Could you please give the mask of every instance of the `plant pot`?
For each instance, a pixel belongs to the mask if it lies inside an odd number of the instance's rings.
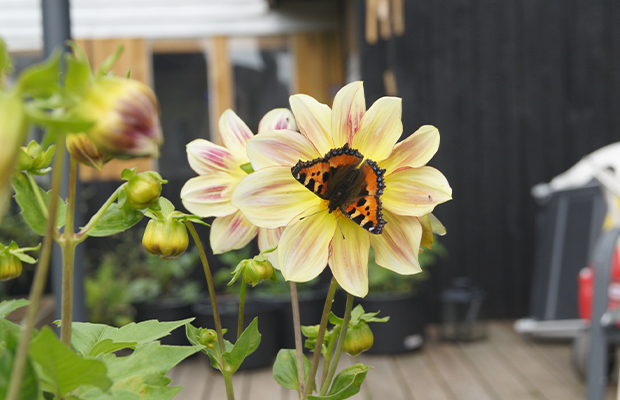
[[[424,343],[424,332],[425,324],[423,296],[419,293],[387,292],[383,293],[370,293],[363,299],[355,298],[354,305],[361,304],[366,312],[380,312],[377,317],[391,316],[389,321],[384,323],[369,323],[374,336],[374,345],[365,353],[372,354],[391,354],[407,352],[421,348]],[[337,295],[338,299],[334,306],[335,312],[339,317],[343,317],[346,300],[346,292],[339,291]]]
[[[279,322],[280,332],[280,348],[295,349],[294,325],[290,293],[271,294],[267,293],[259,293],[255,295],[255,302],[269,305],[271,304],[279,306],[280,310]],[[326,287],[321,289],[317,289],[298,292],[298,300],[300,316],[300,321],[302,326],[316,325],[320,324],[325,300],[328,290]],[[304,352],[309,353],[311,350],[304,347]],[[302,333],[302,347],[305,339]]]
[[[244,313],[244,330],[251,323],[254,318],[258,316],[258,329],[261,336],[261,341],[256,351],[248,356],[240,366],[241,370],[253,369],[271,366],[277,355],[279,341],[280,305],[272,304],[258,303],[246,298]],[[218,297],[218,309],[223,329],[229,329],[223,337],[232,343],[236,343],[239,309],[238,300],[222,301]],[[210,303],[200,303],[192,306],[192,310],[196,318],[196,326],[214,329],[213,309]]]
[[[185,301],[173,299],[164,299],[158,302],[138,303],[132,305],[136,311],[136,322],[156,319],[160,321],[176,321],[193,317],[193,314],[190,305]],[[191,345],[187,339],[184,326],[174,329],[168,336],[163,336],[160,340],[161,344],[168,345]]]

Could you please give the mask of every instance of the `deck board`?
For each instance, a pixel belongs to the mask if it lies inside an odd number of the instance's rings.
[[[573,369],[570,362],[571,348],[569,343],[556,343],[533,341],[514,332],[510,323],[501,321],[489,323],[489,336],[486,340],[470,343],[450,343],[439,341],[436,327],[429,327],[426,344],[421,350],[397,355],[363,355],[353,358],[343,355],[340,363],[339,370],[359,362],[375,367],[369,371],[360,391],[352,400],[554,400],[583,400],[585,396],[584,383]],[[175,398],[186,400],[221,400],[226,398],[224,383],[220,373],[209,366],[204,356],[200,354],[184,361],[168,373],[173,385],[184,386],[184,390]],[[281,388],[273,379],[271,367],[256,370],[240,371],[232,378],[236,400],[298,400],[296,391]],[[609,384],[605,400],[615,399],[616,392],[615,384]]]

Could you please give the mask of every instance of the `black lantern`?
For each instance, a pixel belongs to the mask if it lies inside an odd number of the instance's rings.
[[[485,296],[485,293],[479,285],[469,278],[457,278],[453,280],[451,287],[443,291],[441,295],[442,309],[442,339],[452,341],[472,341],[485,338],[487,334],[486,324],[481,315],[482,304]]]

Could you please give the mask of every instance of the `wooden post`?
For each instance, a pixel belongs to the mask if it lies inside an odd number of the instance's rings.
[[[225,110],[230,108],[234,109],[234,96],[233,77],[228,50],[228,41],[226,37],[222,36],[212,37],[208,51],[207,65],[209,96],[210,128],[211,141],[221,144],[221,140],[218,125],[220,117]]]

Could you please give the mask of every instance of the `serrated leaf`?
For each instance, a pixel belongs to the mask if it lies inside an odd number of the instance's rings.
[[[99,220],[88,232],[88,236],[99,237],[103,237],[112,235],[127,230],[139,222],[144,216],[142,212],[128,207],[119,207],[118,203],[113,203]]]
[[[180,321],[160,322],[156,320],[150,320],[138,323],[131,323],[119,328],[117,328],[102,324],[98,324],[75,322],[72,325],[72,337],[71,344],[76,350],[84,355],[90,354],[93,349],[101,341],[108,339],[117,344],[124,343],[135,343],[135,345],[141,345],[150,341],[156,340],[167,335],[173,330],[194,320],[194,317]]]
[[[15,198],[22,211],[21,213],[28,226],[41,236],[45,235],[47,218],[35,196],[35,192],[29,183],[28,179],[24,173],[16,173],[11,177],[11,182],[16,193]],[[65,222],[66,212],[66,204],[59,198],[55,227],[59,228],[63,226]],[[44,202],[49,210],[50,193],[45,191],[37,186],[36,190],[38,190]]]
[[[228,365],[229,371],[234,373],[239,367],[245,358],[256,350],[260,344],[261,336],[257,327],[258,321],[258,317],[255,317],[254,319],[243,332],[233,346],[233,349],[229,352],[227,352],[222,355]]]
[[[47,378],[47,383],[53,386],[55,392],[64,395],[84,385],[97,387],[104,391],[112,385],[112,381],[106,376],[107,370],[106,366],[100,360],[85,359],[61,343],[49,327],[44,327],[40,334],[31,341],[29,353],[32,359],[36,361]]]
[[[329,393],[325,396],[308,396],[308,400],[343,400],[352,397],[360,391],[360,387],[366,376],[368,370],[373,367],[358,363],[341,371],[334,380]]]
[[[4,318],[4,317],[12,312],[17,309],[28,305],[30,300],[24,299],[14,299],[12,300],[7,300],[0,302],[0,317]]]
[[[298,374],[296,356],[296,351],[292,349],[281,349],[278,353],[276,360],[273,367],[273,376],[275,381],[280,385],[286,388],[300,391]],[[306,356],[303,354],[304,376],[304,382],[306,382],[309,374],[310,367],[310,363]]]
[[[6,398],[6,394],[12,371],[19,335],[19,331],[15,332],[7,332],[0,324],[0,343],[4,342],[4,346],[0,352],[0,398]],[[36,400],[40,398],[41,394],[41,389],[38,378],[30,357],[27,359],[18,399],[21,400]]]
[[[85,97],[88,92],[90,87],[91,75],[90,67],[87,61],[79,60],[72,55],[66,55],[66,70],[65,88],[69,91],[81,97]]]
[[[108,73],[112,68],[122,53],[124,49],[123,45],[119,45],[114,53],[105,58],[103,62],[100,65],[98,69],[96,74],[97,78],[98,78]]]

